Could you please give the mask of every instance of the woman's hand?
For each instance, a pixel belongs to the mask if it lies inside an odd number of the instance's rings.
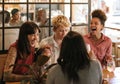
[[[105,58],[107,62],[113,61],[113,60],[112,56],[108,56]]]
[[[44,49],[42,53],[42,55],[49,56],[53,55],[52,54],[52,49],[50,45],[46,45],[42,48]]]
[[[115,62],[112,56],[108,56],[107,58],[106,56],[107,65],[107,69],[109,72],[113,72],[115,69]]]
[[[96,60],[97,59],[93,51],[94,50],[90,50],[88,54],[89,54],[90,58]]]

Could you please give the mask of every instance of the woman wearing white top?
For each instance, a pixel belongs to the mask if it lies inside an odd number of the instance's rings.
[[[48,44],[52,47],[52,52],[53,54],[50,59],[49,64],[56,63],[57,61],[57,59],[59,55],[61,44],[62,41],[64,37],[68,32],[70,30],[70,26],[71,26],[69,19],[65,16],[63,15],[59,15],[55,17],[52,19],[53,30],[54,34],[51,36],[44,39],[40,42],[40,46],[42,46]]]

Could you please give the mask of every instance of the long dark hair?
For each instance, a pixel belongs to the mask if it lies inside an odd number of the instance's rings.
[[[79,81],[79,77],[77,73],[80,69],[83,69],[90,66],[90,60],[89,56],[87,52],[86,46],[83,38],[82,35],[79,34],[79,33],[72,31],[70,31],[64,38],[62,42],[61,47],[60,55],[57,61],[58,61],[58,63],[62,68],[63,73],[67,75],[68,79],[71,81],[77,82]]]
[[[18,53],[17,51],[18,57],[23,58],[27,58],[25,57],[29,55],[31,51],[30,44],[28,40],[28,35],[33,34],[35,34],[36,30],[38,30],[40,34],[40,30],[38,26],[38,25],[33,22],[25,22],[25,24],[24,22],[20,28],[18,40],[17,45],[17,49]]]

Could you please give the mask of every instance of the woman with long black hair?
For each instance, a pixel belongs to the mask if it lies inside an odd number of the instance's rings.
[[[70,31],[64,38],[61,45],[60,55],[57,61],[59,63],[54,67],[52,68],[48,74],[47,80],[46,84],[102,84],[102,72],[101,67],[99,61],[95,60],[92,60],[89,55],[87,51],[86,45],[83,38],[79,33],[72,31]]]

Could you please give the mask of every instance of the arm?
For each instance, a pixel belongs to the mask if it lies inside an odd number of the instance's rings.
[[[14,64],[16,59],[17,53],[17,51],[15,47],[11,47],[8,52],[8,54],[4,68],[4,80],[7,81],[20,81],[24,79],[27,79],[31,77],[30,75],[20,75],[14,74],[12,73],[13,69],[14,68],[9,66],[13,64]]]
[[[107,62],[106,63],[108,62],[106,61],[113,61],[112,54],[112,44],[111,40],[108,40],[108,47],[105,53],[105,57],[103,59],[103,63]]]
[[[37,58],[36,63],[37,65],[42,66],[46,63],[47,63],[47,62],[49,59],[52,53],[51,50],[51,46],[47,45],[45,45],[45,46],[39,49],[36,53]]]
[[[48,45],[47,40],[46,42],[44,38],[42,41],[41,39],[41,42],[39,44],[40,48],[43,48],[47,43]]]
[[[90,52],[88,53],[90,57],[90,59],[94,60],[98,60],[93,51],[94,50],[90,50]]]
[[[110,39],[108,43],[109,43],[105,56],[107,57],[105,58],[112,57],[112,43]]]
[[[105,56],[102,61],[102,64],[105,66],[110,66],[114,71],[115,67],[115,62],[112,56],[112,43],[110,39],[108,42],[108,46],[107,50],[105,54]]]
[[[103,76],[102,67],[99,61],[98,60],[98,65],[99,75],[100,79],[99,77],[99,84],[102,84],[102,78],[103,80],[102,74]]]

